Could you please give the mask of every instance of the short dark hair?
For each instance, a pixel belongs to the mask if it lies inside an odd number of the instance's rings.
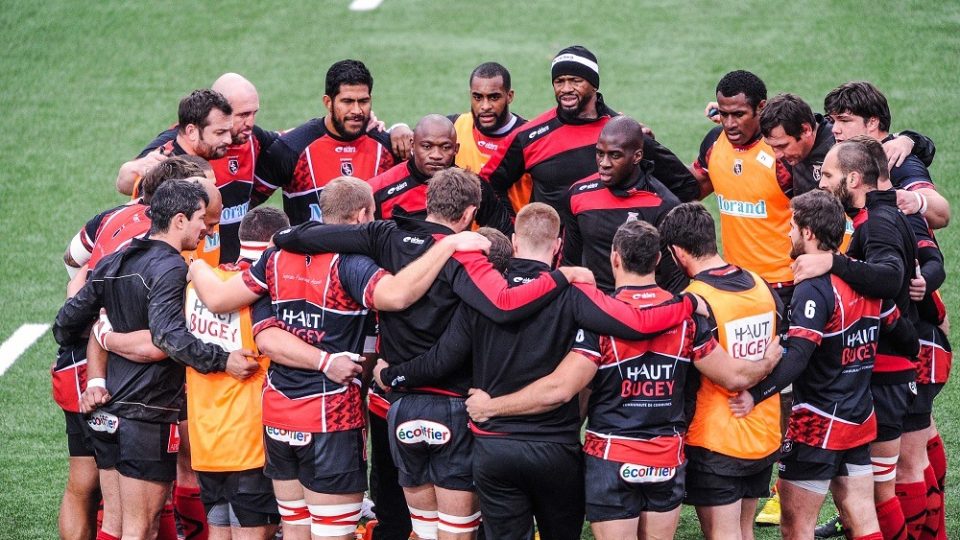
[[[471,84],[475,78],[490,79],[498,77],[502,78],[504,89],[508,91],[511,89],[511,76],[509,71],[501,64],[494,62],[486,62],[476,67],[471,73],[468,83]]]
[[[218,92],[208,89],[199,89],[192,92],[180,101],[178,109],[178,131],[183,132],[191,123],[201,130],[209,124],[208,120],[210,112],[215,109],[226,115],[232,115],[232,107],[224,96]]]
[[[509,238],[499,230],[491,227],[481,227],[476,231],[491,241],[491,246],[487,257],[488,261],[503,275],[506,271],[510,260],[513,254],[513,247]]]
[[[818,190],[813,190],[791,199],[791,207],[793,211],[793,219],[799,229],[809,229],[817,240],[818,249],[828,251],[837,251],[844,237],[846,226],[846,218],[843,207],[839,199],[826,191]]]
[[[816,118],[810,106],[798,96],[788,93],[781,93],[768,100],[760,115],[760,126],[763,136],[769,136],[773,129],[779,126],[783,128],[784,132],[795,139],[799,139],[802,132],[802,125],[807,124],[814,130],[816,125]]]
[[[363,62],[356,60],[348,59],[337,62],[330,66],[326,74],[325,83],[325,95],[331,98],[335,98],[339,94],[342,85],[366,85],[369,92],[373,92],[373,77]]]
[[[268,206],[261,206],[251,210],[245,214],[240,224],[238,234],[240,241],[251,242],[268,242],[276,232],[290,226],[289,220],[285,213],[277,208]]]
[[[479,207],[481,199],[481,180],[477,175],[467,170],[456,168],[449,168],[436,173],[430,180],[428,184],[426,201],[427,213],[451,221],[455,221],[461,218],[469,206]]]
[[[619,227],[614,236],[612,244],[613,251],[619,254],[624,268],[628,272],[641,275],[645,275],[653,273],[657,263],[660,250],[660,237],[656,228],[648,222],[637,220],[625,222]]]
[[[716,93],[726,97],[734,97],[743,92],[749,104],[755,109],[759,106],[760,102],[766,100],[767,96],[767,91],[764,82],[754,74],[748,71],[742,70],[738,70],[727,73],[719,82],[716,88]]]
[[[878,182],[884,180],[890,180],[889,162],[882,144],[874,138],[867,135],[858,135],[847,140],[859,144],[871,155],[875,162],[878,170]]]
[[[190,218],[205,205],[209,203],[209,198],[203,186],[198,182],[179,179],[173,179],[165,182],[158,188],[152,199],[149,212],[151,220],[150,234],[163,233],[168,232],[171,221],[176,215],[181,213]]]
[[[880,131],[888,132],[891,124],[891,115],[887,100],[883,93],[868,81],[855,81],[843,84],[830,91],[824,99],[824,113],[831,116],[844,113],[852,114],[867,119],[874,117],[878,118]]]
[[[880,172],[874,152],[871,148],[872,144],[880,147],[882,153],[882,145],[872,137],[866,136],[858,136],[838,144],[835,146],[838,163],[841,173],[845,176],[852,172],[858,172],[866,185],[877,188],[879,180]]]
[[[698,202],[689,202],[681,204],[670,210],[662,220],[659,226],[662,241],[665,246],[677,246],[696,258],[702,258],[718,254],[714,219],[705,206]]]
[[[194,156],[183,155],[171,157],[157,164],[144,174],[140,182],[139,188],[142,195],[143,203],[149,205],[157,190],[165,182],[172,179],[185,179],[204,175],[204,170],[198,163],[186,158]]]

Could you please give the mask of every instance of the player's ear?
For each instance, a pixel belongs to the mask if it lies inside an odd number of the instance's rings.
[[[332,113],[332,108],[333,100],[330,96],[326,95],[324,95],[322,99],[323,99],[323,103],[328,112]]]
[[[512,89],[506,93],[506,102],[508,105],[511,104],[514,97],[514,90]]]

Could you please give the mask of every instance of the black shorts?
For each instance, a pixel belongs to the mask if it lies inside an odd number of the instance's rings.
[[[934,400],[943,388],[944,384],[934,384],[917,384],[917,394],[903,422],[903,432],[911,432],[920,431],[930,427]]]
[[[264,439],[266,454],[265,476],[275,480],[297,480],[306,488],[317,493],[330,494],[351,494],[364,492],[367,488],[365,431],[361,429],[324,433],[293,432],[277,428],[265,427]]]
[[[91,431],[84,417],[81,413],[76,413],[63,410],[65,417],[68,452],[70,457],[94,457],[95,453],[93,443]]]
[[[606,460],[586,454],[585,458],[586,496],[586,519],[591,522],[596,522],[636,518],[643,512],[668,512],[677,508],[683,502],[685,489],[686,463],[676,468],[647,467]]]
[[[872,475],[872,468],[868,444],[845,450],[829,450],[787,440],[783,446],[783,452],[779,466],[779,477],[786,480],[801,481],[828,481],[841,476],[865,476]]]
[[[529,538],[535,519],[540,536],[545,539],[564,540],[579,540],[584,516],[584,488],[583,455],[579,443],[569,443],[510,439],[498,436],[475,437],[474,448],[473,471],[481,509],[485,537],[506,540],[525,540]]]
[[[245,471],[229,472],[210,472],[196,471],[200,487],[200,497],[207,514],[207,521],[210,525],[222,527],[258,527],[280,523],[280,516],[272,486],[271,480],[264,475],[262,467]]]
[[[172,482],[176,479],[177,459],[179,440],[176,424],[153,423],[114,416],[103,411],[97,411],[88,417],[88,424],[91,428],[97,466],[101,469],[116,469],[121,475],[135,479],[162,482]]]
[[[916,398],[917,392],[916,382],[882,385],[872,384],[871,388],[877,420],[878,428],[876,441],[881,442],[894,440],[900,438],[904,430],[904,422]]]
[[[391,452],[399,471],[399,484],[404,487],[414,487],[429,484],[452,490],[473,491],[472,460],[473,437],[469,430],[464,399],[437,395],[411,394],[402,397],[391,405],[388,415],[388,427],[391,433]]]
[[[769,488],[772,474],[773,464],[772,463],[760,471],[752,474],[740,476],[729,476],[688,468],[686,475],[686,490],[684,502],[689,505],[706,507],[727,505],[743,499],[757,499],[769,496]]]

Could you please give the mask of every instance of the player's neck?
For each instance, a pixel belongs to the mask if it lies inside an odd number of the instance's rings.
[[[523,249],[523,246],[518,245],[514,255],[516,258],[536,261],[551,266],[554,259],[554,255],[552,251]]]
[[[181,238],[173,230],[161,233],[151,233],[149,238],[152,240],[163,242],[169,245],[179,252],[184,250]]]
[[[728,265],[728,264],[718,253],[713,255],[697,259],[691,258],[687,266],[688,274],[695,276],[704,271],[716,269]]]
[[[630,286],[637,287],[656,285],[655,274],[651,273],[651,274],[642,275],[624,271],[619,271],[615,278],[615,286],[617,289]]]
[[[197,155],[195,150],[189,140],[184,135],[178,134],[175,141],[177,145],[181,148],[189,155]]]

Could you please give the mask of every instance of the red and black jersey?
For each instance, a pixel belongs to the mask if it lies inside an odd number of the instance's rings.
[[[585,356],[599,368],[591,384],[584,452],[598,458],[649,466],[674,467],[684,463],[683,440],[687,425],[684,392],[691,364],[711,353],[718,345],[712,333],[712,326],[703,316],[688,316],[678,325],[657,336],[641,341],[631,341],[586,331],[579,333],[573,349]],[[613,296],[630,305],[643,308],[676,302],[677,296],[653,285],[620,287]]]
[[[149,207],[138,202],[125,205],[108,212],[102,220],[94,237],[91,249],[91,257],[87,264],[92,271],[102,258],[123,249],[135,238],[144,235],[149,232],[151,221],[148,213]]]
[[[866,296],[893,300],[902,316],[913,322],[917,319],[917,308],[909,299],[909,286],[918,256],[916,235],[908,219],[897,209],[895,190],[867,192],[865,212],[860,212],[854,219],[854,231],[846,256],[834,255],[831,271],[858,292]],[[873,384],[895,384],[914,381],[916,372],[914,360],[897,352],[897,347],[886,338],[880,338],[873,378]]]
[[[566,204],[568,211],[561,214],[564,218],[563,263],[575,266],[585,266],[594,272],[598,287],[607,292],[613,292],[614,282],[610,261],[612,240],[618,228],[625,222],[639,220],[658,226],[668,211],[680,204],[679,200],[651,174],[654,165],[645,159],[639,168],[639,177],[625,187],[609,188],[599,181],[598,173],[572,185],[567,195]],[[689,281],[679,269],[665,246],[656,272],[657,284],[670,291],[679,293]]]
[[[408,362],[393,365],[382,372],[381,377],[389,386],[412,388],[431,385],[455,373],[469,372],[472,358],[472,384],[495,397],[514,392],[551,373],[572,347],[579,326],[602,333],[640,339],[651,337],[657,331],[666,329],[686,316],[683,298],[672,299],[645,312],[627,303],[603,295],[596,288],[578,285],[566,288],[555,300],[531,317],[506,325],[498,325],[466,305],[461,305],[436,344],[424,354]],[[578,400],[574,399],[554,410],[535,415],[495,418],[472,426],[475,435],[571,443],[578,443],[580,422]],[[515,287],[534,280],[550,271],[550,266],[538,261],[513,258],[507,272],[507,281]],[[645,317],[659,318],[662,326],[649,332]]]
[[[924,188],[936,189],[926,165],[916,154],[925,155],[926,147],[919,145],[915,145],[914,153],[909,156],[900,165],[890,169],[890,179],[896,189],[903,189],[909,191]],[[918,143],[918,138],[922,142],[929,142],[929,147],[933,145],[932,141],[921,135],[911,133],[911,139]],[[889,135],[882,142],[887,142],[894,139],[894,135]],[[928,152],[931,161],[935,147],[932,152]]]
[[[862,296],[836,276],[822,276],[796,284],[790,311],[789,348],[795,348],[800,340],[810,341],[816,346],[801,375],[793,382],[794,404],[790,418],[787,438],[811,446],[834,450],[844,450],[868,443],[876,437],[876,423],[870,386],[880,333],[881,301]],[[895,306],[890,305],[888,317],[899,317]],[[794,361],[789,355],[783,362]]]
[[[563,216],[565,209],[564,200],[568,189],[573,183],[597,172],[596,157],[596,144],[600,133],[608,120],[618,114],[604,105],[598,93],[598,118],[593,120],[569,119],[558,115],[558,108],[549,110],[511,132],[508,139],[489,160],[480,174],[491,183],[501,200],[507,200],[507,190],[526,173],[530,173],[533,180],[533,195],[531,200],[548,204],[554,208]],[[682,201],[696,200],[699,195],[699,185],[684,164],[668,149],[649,137],[644,137],[644,156],[655,164],[654,175]]]
[[[87,343],[85,339],[76,344],[59,347],[56,362],[51,368],[52,395],[55,402],[63,411],[80,413],[80,400],[82,393],[86,388],[86,376],[87,362],[86,353]]]
[[[391,151],[389,135],[383,132],[367,132],[352,140],[345,140],[333,134],[327,129],[324,118],[315,118],[280,136],[264,152],[256,168],[256,186],[253,198],[253,207],[264,201],[278,188],[283,188],[284,210],[294,225],[308,221],[321,221],[319,194],[327,183],[340,176],[349,176],[367,180],[386,171],[397,162]]]
[[[423,220],[427,217],[426,202],[427,188],[430,178],[419,170],[412,158],[393,167],[389,170],[369,180],[375,200],[375,218],[380,219],[391,219],[395,216],[405,216]],[[500,201],[486,182],[481,182],[481,202],[476,214],[476,222],[481,226],[488,226],[496,228],[508,236],[513,233],[513,225],[509,211]]]
[[[219,231],[220,239],[220,264],[235,262],[239,254],[239,224],[250,207],[251,195],[254,185],[254,172],[260,151],[270,146],[277,137],[278,133],[266,131],[255,125],[247,142],[242,144],[228,146],[227,151],[223,157],[209,161],[214,170],[217,186],[223,201]],[[164,152],[169,155],[181,155],[187,152],[176,142],[177,126],[158,134],[156,139],[147,145],[137,157],[142,157],[159,147],[164,147]]]
[[[253,316],[255,334],[269,327],[279,327],[318,349],[331,353],[346,352],[361,353],[364,334],[364,323],[376,283],[385,273],[368,258],[355,255],[341,256],[334,254],[301,255],[270,248],[256,263],[243,273],[243,280],[254,293],[265,295],[254,305]],[[358,384],[340,385],[330,380],[320,371],[295,368],[272,362],[269,367],[263,397],[263,425],[286,429],[316,433],[360,428],[364,425]]]
[[[537,313],[562,291],[567,282],[560,272],[554,270],[520,286],[508,288],[506,280],[493,267],[482,252],[456,253],[449,259],[426,295],[403,312],[380,314],[381,351],[385,360],[392,365],[408,361],[422,354],[435,344],[462,301],[482,315],[499,324],[514,324]],[[424,253],[437,239],[453,232],[440,224],[399,217],[394,221],[380,221],[358,226],[305,224],[277,234],[275,241],[280,248],[310,253],[326,252],[361,253],[370,256],[384,268],[396,272]],[[638,313],[635,327],[648,332],[656,332],[672,326],[670,314],[650,314]],[[450,394],[464,395],[470,386],[469,371],[448,378],[429,391]],[[671,313],[676,317],[691,310],[690,299],[683,299]],[[593,287],[584,293],[589,296],[593,305],[601,305],[603,295]]]

